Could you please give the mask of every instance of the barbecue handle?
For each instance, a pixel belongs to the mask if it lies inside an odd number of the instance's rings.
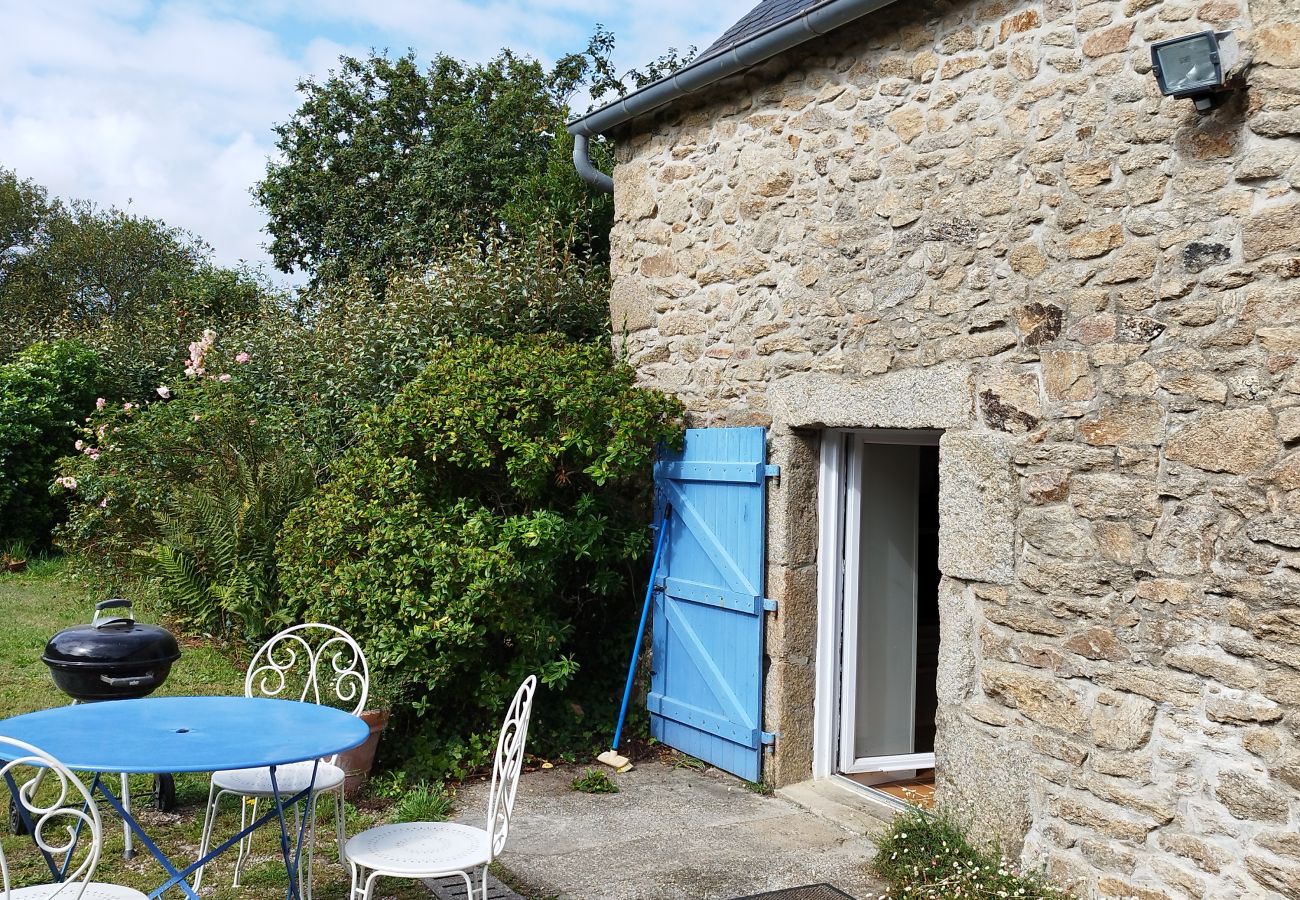
[[[135,676],[113,677],[106,675],[100,675],[101,681],[110,686],[115,687],[130,687],[152,685],[156,680],[155,674],[151,671],[142,676]]]
[[[98,602],[95,606],[95,615],[91,624],[96,628],[101,628],[124,624],[133,624],[134,620],[131,600],[118,598]],[[125,616],[117,616],[109,618],[101,618],[101,613],[107,609],[125,608],[126,612]]]

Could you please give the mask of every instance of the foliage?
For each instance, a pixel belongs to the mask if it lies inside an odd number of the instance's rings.
[[[155,403],[106,404],[92,416],[73,455],[62,459],[60,482],[75,498],[69,521],[59,534],[63,546],[112,565],[120,577],[134,572],[151,578],[163,607],[188,628],[214,634],[239,634],[253,641],[295,620],[297,611],[281,604],[274,550],[280,528],[289,511],[314,489],[318,458],[290,414],[258,401],[253,386],[233,359],[230,366],[237,373],[221,372],[218,355],[196,343],[203,363],[194,374],[158,388]]]
[[[0,168],[0,309],[5,310],[5,329],[0,334],[0,363],[36,340],[77,339],[98,352],[106,375],[105,393],[139,401],[150,391],[161,374],[182,355],[190,335],[215,322],[233,324],[253,318],[271,293],[252,273],[217,267],[210,260],[210,248],[191,235],[154,220],[112,209],[101,210],[88,203],[49,200],[44,189]]]
[[[94,352],[72,341],[36,343],[19,353],[13,361],[0,366],[0,541],[18,541],[46,546],[51,530],[65,510],[62,496],[50,492],[57,459],[71,442],[77,420],[93,409],[101,369]]]
[[[565,239],[579,245],[605,242],[613,211],[609,197],[586,190],[566,160],[572,144],[563,128],[569,95],[582,68],[567,64],[549,71],[535,60],[505,50],[485,64],[471,65],[440,53],[422,73],[412,52],[395,59],[373,54],[364,60],[345,56],[324,81],[305,80],[297,86],[303,102],[290,120],[276,128],[282,160],[273,162],[254,194],[268,213],[271,255],[280,269],[308,271],[315,284],[343,281],[356,274],[381,293],[390,271],[429,263],[438,248],[458,245],[466,234],[481,241],[529,229],[534,221],[559,222]]]
[[[599,25],[590,40],[586,52],[563,58],[557,67],[569,64],[575,68],[574,80],[586,83],[592,102],[599,103],[608,95],[622,97],[632,90],[640,89],[677,71],[690,63],[697,56],[697,49],[693,44],[682,51],[673,46],[641,68],[632,68],[620,75],[611,62],[616,39],[613,33]]]
[[[333,480],[290,516],[279,550],[281,579],[293,605],[355,633],[369,652],[373,671],[404,680],[405,696],[394,698],[395,732],[405,733],[410,772],[459,775],[487,759],[501,715],[520,680],[535,671],[547,682],[534,741],[554,740],[583,716],[572,704],[580,681],[584,702],[614,702],[618,666],[605,664],[624,644],[636,609],[636,582],[648,544],[649,471],[656,439],[676,430],[677,401],[633,385],[633,373],[601,345],[572,345],[554,337],[524,337],[505,343],[470,338],[437,350],[428,368],[389,405],[361,425],[359,443],[336,465]],[[571,679],[580,665],[589,678]]]
[[[447,820],[454,811],[454,796],[442,782],[419,781],[403,793],[394,805],[389,820],[395,823],[420,822],[438,822]]]
[[[895,816],[883,834],[876,839],[877,853],[872,862],[873,870],[889,884],[889,897],[944,898],[957,897],[986,898],[1023,898],[1027,900],[1067,900],[1071,895],[1053,886],[1037,873],[1023,871],[995,847],[978,844],[968,835],[966,828],[953,813],[942,811],[931,813],[916,808]]]
[[[584,774],[573,779],[570,784],[571,790],[591,794],[611,794],[620,792],[618,785],[603,771],[588,768]]]
[[[325,449],[345,446],[355,440],[354,418],[376,406],[385,404],[423,369],[436,349],[450,340],[476,336],[504,339],[520,334],[556,332],[576,341],[598,340],[608,336],[607,268],[541,235],[514,240],[495,239],[482,246],[470,240],[441,251],[427,271],[398,274],[383,294],[377,294],[358,276],[321,292],[307,322],[283,312],[265,314],[252,326],[233,332],[224,342],[252,354],[247,372],[262,402],[286,405]]]

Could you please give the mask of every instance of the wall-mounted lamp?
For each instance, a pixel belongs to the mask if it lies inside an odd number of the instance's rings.
[[[1235,34],[1230,31],[1220,32],[1206,31],[1157,42],[1151,46],[1153,71],[1158,81],[1162,94],[1179,98],[1191,98],[1199,112],[1206,113],[1220,102],[1228,74],[1237,63],[1239,56],[1239,46]]]

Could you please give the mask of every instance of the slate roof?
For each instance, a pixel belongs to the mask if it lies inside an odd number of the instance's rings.
[[[762,32],[779,25],[827,2],[827,0],[762,0],[753,9],[734,24],[712,44],[700,54],[699,58],[703,59],[725,50],[733,45],[744,43]]]

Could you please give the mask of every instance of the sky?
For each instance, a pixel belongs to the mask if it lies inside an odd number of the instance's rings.
[[[290,118],[299,104],[294,86],[305,76],[324,77],[342,55],[365,56],[372,48],[398,55],[412,48],[423,61],[440,52],[471,61],[486,61],[504,46],[546,61],[584,47],[597,22],[615,32],[619,71],[645,64],[669,47],[706,46],[758,0],[315,0],[197,0],[169,2],[134,0],[0,0],[0,166],[45,186],[52,195],[126,209],[192,231],[212,245],[218,263],[261,265],[283,283],[265,252],[264,217],[249,195],[275,150],[273,126]]]

